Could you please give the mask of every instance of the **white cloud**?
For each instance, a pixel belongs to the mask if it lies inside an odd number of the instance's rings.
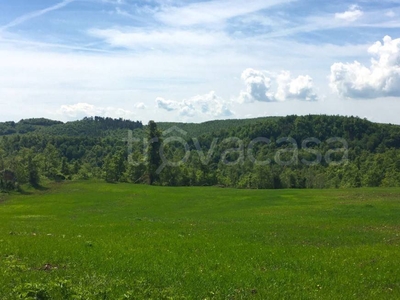
[[[277,91],[275,94],[275,99],[279,101],[292,100],[290,99],[296,100],[313,101],[317,100],[317,96],[313,90],[313,81],[311,77],[307,75],[303,76],[303,75],[297,77],[293,79],[289,71],[282,71],[277,77],[276,81],[278,86]]]
[[[200,107],[202,113],[208,115],[217,117],[226,116],[230,116],[233,114],[228,107],[228,103],[220,97],[216,95],[214,91],[212,91],[207,94],[203,95],[198,95],[189,99],[189,100],[185,101],[185,106],[183,107],[187,107],[190,109],[197,109],[197,107]]]
[[[127,119],[132,118],[136,115],[133,112],[119,108],[111,107],[102,107],[96,106],[86,103],[78,103],[71,105],[63,105],[57,110],[57,114],[70,118],[76,119],[77,118],[82,118],[88,116],[98,116],[118,118],[125,118]]]
[[[353,5],[351,6],[350,6],[349,10],[342,13],[337,13],[335,14],[335,18],[349,22],[353,22],[360,18],[363,15],[363,11],[357,5]]]
[[[133,28],[126,28],[124,29],[92,29],[87,32],[91,35],[103,39],[109,44],[114,47],[122,47],[130,49],[138,49],[142,48],[159,49],[177,48],[179,50],[183,47],[189,47],[195,49],[199,47],[203,48],[216,46],[229,43],[230,39],[222,32],[178,30],[167,29],[153,30],[148,30]]]
[[[233,114],[229,107],[229,103],[220,97],[216,95],[214,91],[208,93],[203,95],[198,95],[191,98],[180,101],[166,100],[163,98],[159,97],[156,99],[156,103],[157,107],[169,111],[178,111],[180,116],[187,117],[194,117],[200,114],[201,115],[209,116],[218,118],[232,116]]]
[[[260,101],[268,102],[270,101],[274,101],[273,96],[269,92],[271,85],[271,79],[264,74],[263,72],[249,68],[244,70],[240,78],[245,82],[246,87],[246,91],[242,91],[239,97],[239,102],[243,103],[247,102]]]
[[[142,102],[138,103],[137,103],[133,106],[137,109],[145,109],[148,107]]]
[[[157,107],[168,111],[172,111],[177,109],[178,107],[177,101],[167,100],[161,97],[157,97],[156,99],[156,103]]]
[[[373,98],[393,96],[400,96],[400,38],[394,39],[388,36],[385,36],[382,43],[378,41],[368,49],[369,53],[376,57],[371,59],[371,66],[367,67],[356,61],[353,63],[336,63],[331,66],[330,85],[332,89],[342,96],[352,98]]]
[[[317,100],[317,96],[313,90],[313,81],[311,77],[307,75],[301,75],[296,78],[292,78],[289,71],[283,71],[276,77],[274,82],[271,78],[266,76],[262,71],[251,69],[246,69],[242,74],[241,78],[245,82],[246,90],[241,92],[238,101],[241,103],[258,101],[267,102],[294,100],[312,101]],[[276,86],[276,92],[271,91],[273,82]]]

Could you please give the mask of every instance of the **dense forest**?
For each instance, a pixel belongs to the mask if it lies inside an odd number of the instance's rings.
[[[79,121],[70,122],[64,123],[59,121],[55,121],[42,118],[36,119],[24,119],[16,123],[12,121],[8,122],[0,123],[0,136],[18,134],[35,133],[41,135],[81,136],[94,136],[99,137],[112,136],[123,132],[125,133],[127,129],[132,130],[144,127],[140,121],[133,121],[122,119],[114,119],[107,117],[106,118],[95,116],[97,117],[86,117]]]
[[[65,123],[44,119],[32,119],[0,123],[0,186],[2,190],[18,188],[27,183],[37,187],[44,181],[99,179],[111,182],[149,183],[159,185],[184,186],[193,185],[250,188],[330,188],[376,186],[400,186],[400,125],[379,124],[355,117],[309,115],[237,120],[212,121],[200,124],[160,123],[150,122],[148,127],[137,121],[96,117]]]

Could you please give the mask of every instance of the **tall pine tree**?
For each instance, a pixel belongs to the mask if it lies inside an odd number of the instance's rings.
[[[159,131],[155,122],[151,120],[148,124],[148,151],[147,156],[148,162],[147,160],[148,174],[148,183],[151,185],[158,180],[160,174],[157,174],[157,170],[161,165],[160,151],[161,139],[160,141],[161,135]]]

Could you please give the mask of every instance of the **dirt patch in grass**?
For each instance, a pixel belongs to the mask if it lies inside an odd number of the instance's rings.
[[[38,269],[44,271],[48,271],[57,270],[58,268],[59,267],[49,264],[45,264],[45,265]]]

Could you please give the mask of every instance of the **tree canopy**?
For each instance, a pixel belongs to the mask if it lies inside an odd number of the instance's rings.
[[[156,123],[152,120],[146,127],[137,121],[96,117],[65,123],[44,119],[32,119],[0,123],[0,170],[9,170],[15,174],[17,184],[39,184],[42,179],[56,180],[65,179],[69,180],[97,178],[112,182],[146,183],[164,185],[214,185],[244,188],[329,188],[375,186],[400,186],[400,126],[374,123],[362,118],[320,115],[292,116],[241,120],[225,120],[208,122],[200,124],[176,123]],[[128,132],[135,140],[129,147]],[[11,184],[5,184],[3,179],[2,189],[9,188]]]

